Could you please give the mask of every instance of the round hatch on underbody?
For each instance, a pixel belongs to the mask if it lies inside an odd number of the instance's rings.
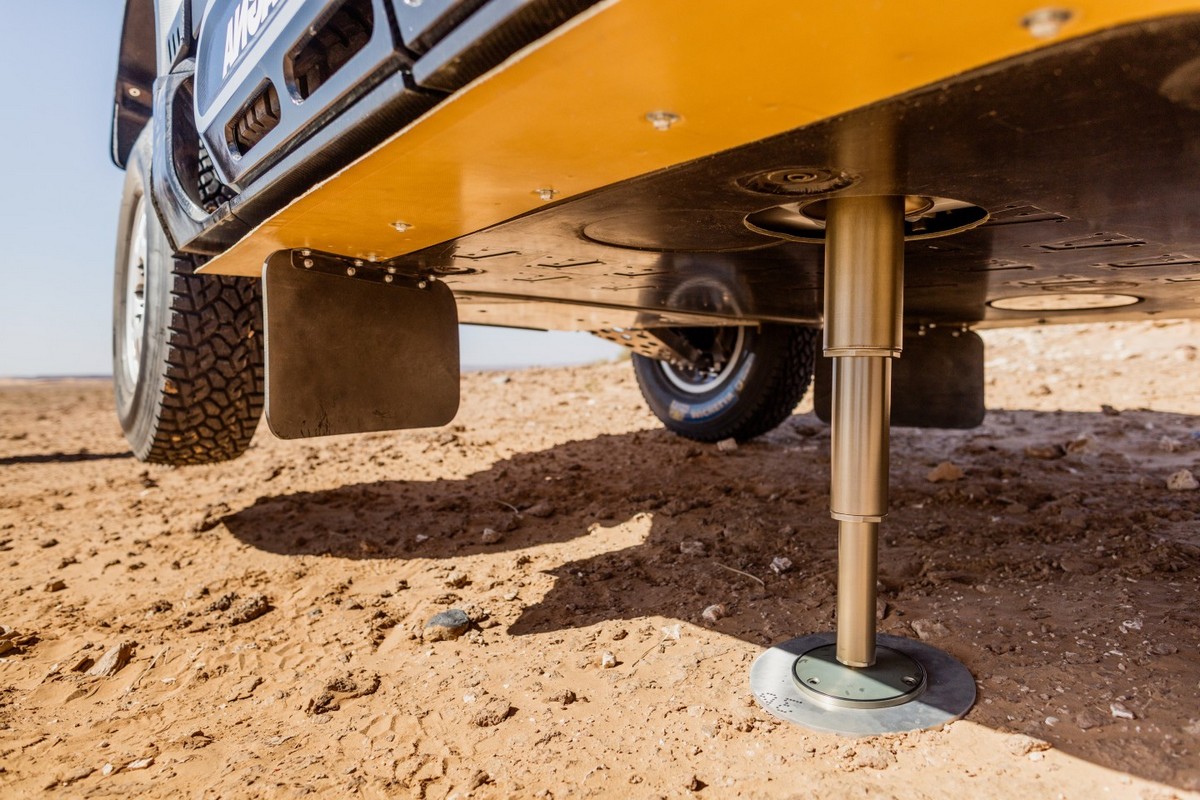
[[[915,195],[905,196],[905,239],[911,241],[946,236],[973,228],[987,221],[989,214],[984,208],[963,201],[946,198]],[[786,204],[754,212],[745,217],[744,224],[754,232],[790,241],[820,243],[825,239],[827,201],[821,200]]]
[[[988,302],[989,307],[1001,310],[1038,312],[1051,311],[1082,311],[1115,308],[1137,304],[1143,300],[1138,296],[1121,294],[1075,292],[1047,294],[1026,295],[996,299]]]

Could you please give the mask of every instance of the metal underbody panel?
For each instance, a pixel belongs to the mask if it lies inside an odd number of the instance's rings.
[[[987,223],[951,236],[906,244],[904,307],[908,321],[993,326],[1064,322],[1200,316],[1200,159],[1200,16],[1131,22],[1129,18],[1197,9],[1194,3],[1149,3],[1132,13],[1121,3],[1087,3],[1062,34],[1077,36],[1042,48],[1019,23],[1025,4],[947,4],[942,14],[843,6],[804,10],[804,21],[773,3],[747,2],[732,14],[725,4],[625,1],[605,4],[474,84],[365,158],[289,206],[205,269],[220,274],[257,274],[270,252],[305,247],[388,263],[410,274],[439,274],[457,296],[461,322],[584,330],[771,320],[818,324],[822,315],[823,249],[819,244],[783,241],[747,228],[746,216],[830,196],[897,194],[956,199],[988,211]],[[864,37],[832,36],[851,17]],[[678,115],[657,127],[645,115],[656,110]]]

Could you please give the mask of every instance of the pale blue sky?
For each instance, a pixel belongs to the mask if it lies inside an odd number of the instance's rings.
[[[124,0],[0,0],[0,29],[6,36],[0,51],[0,243],[0,377],[47,375],[95,375],[111,373],[111,289],[115,223],[123,173],[111,164],[108,154],[113,87]],[[464,367],[576,363],[611,357],[618,348],[583,334],[549,334],[465,327],[462,344]]]

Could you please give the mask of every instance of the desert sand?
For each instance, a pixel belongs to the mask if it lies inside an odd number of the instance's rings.
[[[689,442],[664,431],[643,405],[628,364],[465,375],[460,417],[444,429],[284,442],[261,427],[250,452],[230,464],[180,469],[140,464],[129,455],[104,381],[5,381],[0,393],[0,797],[475,797],[1197,798],[1200,790],[1200,494],[1187,475],[1200,475],[1200,323],[1142,323],[987,332],[989,416],[973,431],[893,430],[892,505],[882,539],[880,631],[923,639],[965,662],[978,682],[978,701],[964,719],[935,730],[862,739],[817,734],[777,721],[757,707],[747,685],[750,664],[767,645],[833,626],[836,527],[827,514],[829,432],[805,402],[779,430],[731,451]],[[464,631],[425,628],[433,615],[454,609],[470,619]]]

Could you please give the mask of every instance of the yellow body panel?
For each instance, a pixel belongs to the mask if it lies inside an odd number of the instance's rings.
[[[557,200],[803,126],[1040,47],[1136,21],[1200,10],[1197,0],[1086,0],[1069,5],[1073,17],[1050,38],[1036,38],[1021,20],[1040,6],[1026,0],[943,1],[922,3],[858,0],[831,3],[761,0],[608,0],[501,65],[329,180],[300,197],[203,269],[219,274],[258,275],[267,256],[277,250],[306,247],[365,259],[394,257],[473,232],[545,205],[545,189]],[[666,130],[655,129],[646,114],[662,110],[680,118]]]

